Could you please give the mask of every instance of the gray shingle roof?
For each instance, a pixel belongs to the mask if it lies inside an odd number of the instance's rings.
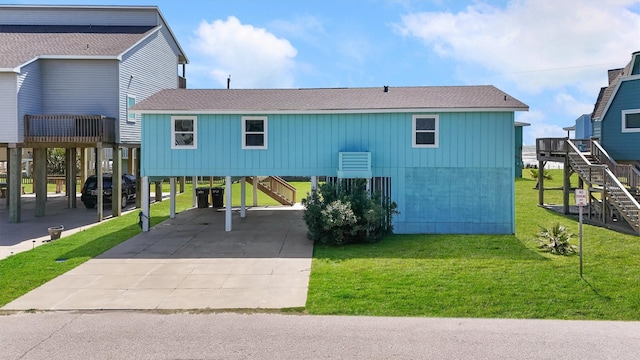
[[[631,60],[624,69],[612,69],[608,71],[609,85],[601,89],[596,102],[594,106],[594,110],[592,114],[592,119],[597,120],[602,120],[603,113],[617,85],[621,78],[630,74],[632,65]]]
[[[295,89],[173,89],[163,90],[135,105],[132,110],[144,112],[178,112],[182,111],[193,112],[272,112],[345,111],[412,109],[502,109],[506,111],[520,110],[527,111],[528,106],[493,86],[434,86],[432,87],[390,87],[388,92],[383,92],[383,87],[369,88],[329,88]]]
[[[118,56],[153,31],[156,27],[144,26],[66,26],[50,25],[46,26],[18,25],[0,25],[0,69],[13,69],[40,56]]]

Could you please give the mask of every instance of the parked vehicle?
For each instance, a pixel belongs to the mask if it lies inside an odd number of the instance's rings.
[[[95,207],[97,202],[97,177],[93,174],[84,183],[82,190],[81,200],[87,208],[91,209]],[[128,174],[122,174],[122,192],[121,207],[124,208],[129,200],[135,199],[136,195],[136,180],[135,176]],[[103,174],[103,201],[106,203],[112,202],[112,174]]]

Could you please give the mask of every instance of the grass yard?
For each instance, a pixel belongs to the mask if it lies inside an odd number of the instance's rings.
[[[579,278],[579,256],[556,256],[538,251],[535,237],[541,225],[549,226],[558,221],[577,234],[579,225],[576,220],[537,207],[537,191],[528,171],[524,169],[524,175],[530,178],[516,180],[516,235],[393,235],[376,244],[335,247],[316,245],[314,255],[307,305],[307,311],[312,314],[333,314],[391,316],[465,317],[630,320],[640,320],[640,237],[621,234],[593,226],[584,225],[584,279]],[[562,186],[562,170],[551,170],[553,180],[545,180],[545,187]],[[562,204],[562,191],[546,191],[544,202]],[[572,185],[576,184],[578,179],[572,178]]]

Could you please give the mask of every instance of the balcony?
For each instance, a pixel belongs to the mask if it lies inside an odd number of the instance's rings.
[[[98,115],[25,115],[24,143],[65,143],[84,144],[107,143],[115,143],[116,137],[115,131],[116,119]]]
[[[187,85],[186,78],[182,76],[178,76],[178,88],[181,89],[186,89],[186,83]]]

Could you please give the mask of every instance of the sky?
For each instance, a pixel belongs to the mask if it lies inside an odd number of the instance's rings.
[[[303,88],[403,86],[493,85],[528,105],[530,111],[516,113],[516,121],[531,123],[524,130],[524,143],[532,145],[537,137],[564,137],[567,133],[561,128],[574,125],[580,115],[592,112],[600,88],[607,85],[607,70],[626,66],[633,52],[640,51],[640,0],[489,0],[483,1],[409,0],[155,0],[51,1],[47,0],[9,1],[0,0],[1,4],[157,5],[190,61],[186,68],[187,88],[225,88],[230,75],[232,88]]]

